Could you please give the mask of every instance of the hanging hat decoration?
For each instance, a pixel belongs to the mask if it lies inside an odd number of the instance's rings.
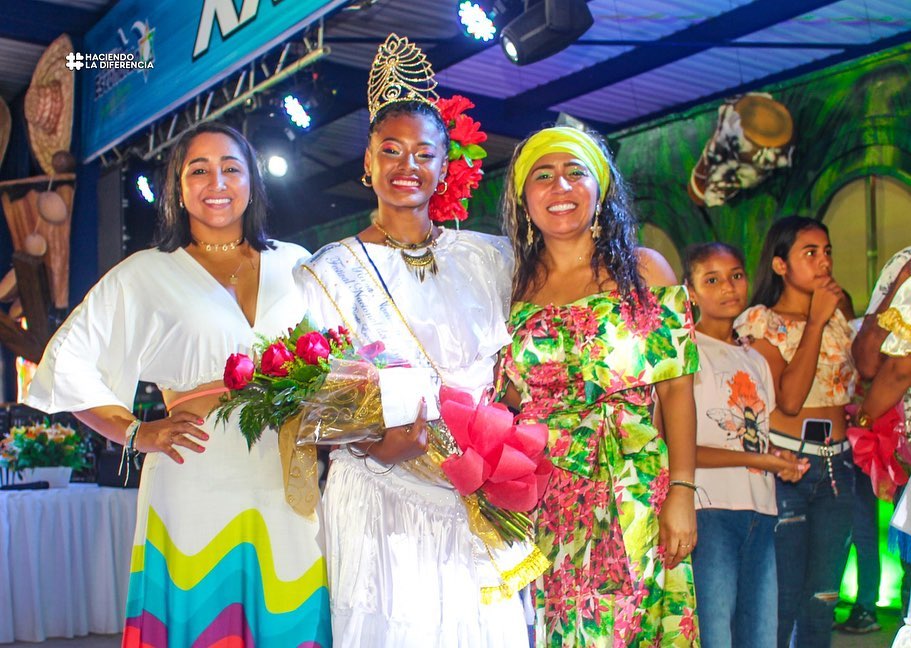
[[[791,166],[793,130],[793,121],[786,107],[765,93],[749,93],[725,101],[720,107],[716,130],[705,147],[690,177],[688,188],[689,195],[698,205],[721,206],[741,190],[755,186],[764,180],[773,170]]]
[[[34,154],[44,172],[50,175],[54,173],[52,161],[54,154],[59,151],[69,151],[71,143],[74,103],[74,73],[66,67],[66,55],[74,50],[69,37],[64,33],[54,41],[40,57],[25,97],[25,116],[28,127],[29,140]]]
[[[0,165],[1,167],[8,144],[11,130],[11,115],[7,104],[0,97]]]

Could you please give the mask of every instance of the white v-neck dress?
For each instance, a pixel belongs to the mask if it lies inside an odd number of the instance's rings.
[[[285,503],[276,434],[267,432],[250,452],[233,417],[226,426],[216,425],[211,414],[201,426],[210,436],[201,455],[180,449],[186,463],[179,465],[160,453],[149,454],[143,466],[123,645],[179,648],[193,645],[326,646],[331,644],[325,571],[320,522],[299,516]],[[292,268],[309,253],[299,246],[276,242],[276,249],[262,252],[258,298],[254,323],[251,327],[234,297],[182,248],[170,253],[148,250],[134,254],[102,277],[50,341],[31,386],[27,404],[47,412],[76,411],[111,404],[131,409],[138,380],[153,382],[163,389],[185,392],[222,378],[227,357],[234,352],[249,353],[257,335],[274,336],[300,321],[306,306],[293,285]]]

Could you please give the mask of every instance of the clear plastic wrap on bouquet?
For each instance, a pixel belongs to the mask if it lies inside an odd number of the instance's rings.
[[[379,381],[379,372],[376,366],[364,360],[328,357],[329,370],[320,389],[308,395],[301,401],[299,414],[290,420],[297,421],[296,445],[333,445],[380,439],[385,429]]]

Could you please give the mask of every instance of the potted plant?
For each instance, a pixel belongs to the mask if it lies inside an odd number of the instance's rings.
[[[46,422],[32,425],[12,427],[5,437],[0,441],[0,463],[5,469],[9,483],[24,482],[47,481],[52,488],[62,488],[68,485],[73,469],[81,469],[87,466],[87,447],[82,437],[72,427],[58,423],[50,424]]]

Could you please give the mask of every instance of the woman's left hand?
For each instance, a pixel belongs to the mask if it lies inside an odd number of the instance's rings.
[[[696,517],[694,503],[695,492],[688,488],[677,486],[671,486],[659,516],[659,545],[664,548],[665,564],[666,568],[671,569],[675,567],[687,556],[691,553],[697,541]]]

